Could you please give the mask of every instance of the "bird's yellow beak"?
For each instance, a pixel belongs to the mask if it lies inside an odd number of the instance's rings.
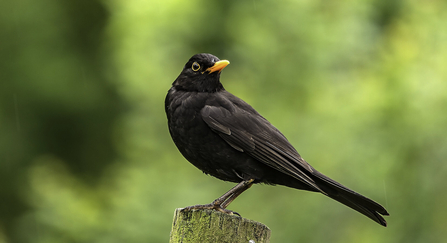
[[[216,71],[221,72],[222,70],[223,69],[229,64],[231,63],[227,60],[221,60],[217,62],[213,65],[213,66],[205,70],[208,71],[210,73],[212,73]]]

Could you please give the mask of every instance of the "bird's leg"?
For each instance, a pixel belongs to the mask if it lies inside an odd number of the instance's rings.
[[[241,194],[252,186],[253,184],[254,179],[251,179],[247,181],[243,181],[244,185],[241,189],[235,192],[222,203],[221,206],[224,209],[234,200]]]
[[[182,210],[203,209],[208,209],[220,211],[220,212],[228,214],[236,214],[240,216],[237,212],[230,211],[225,208],[238,196],[243,192],[249,188],[250,188],[254,180],[255,179],[251,179],[249,180],[245,180],[241,182],[224,194],[220,197],[213,201],[212,203],[204,205],[198,205],[186,207]]]

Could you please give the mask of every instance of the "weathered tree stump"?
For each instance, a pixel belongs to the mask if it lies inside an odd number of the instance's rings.
[[[195,243],[200,242],[205,243],[209,242],[232,243],[268,243],[270,238],[271,231],[267,226],[261,223],[247,219],[234,215],[230,215],[212,210],[198,210],[182,211],[181,208],[175,210],[174,218],[170,238],[170,243]]]

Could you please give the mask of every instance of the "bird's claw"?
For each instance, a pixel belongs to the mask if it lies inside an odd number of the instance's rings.
[[[216,210],[226,214],[232,215],[236,215],[240,217],[242,216],[238,213],[237,212],[226,209],[223,208],[219,206],[219,207],[214,208],[214,210]]]
[[[199,205],[189,206],[182,209],[182,211],[188,211],[196,209],[205,209],[214,210],[230,215],[236,215],[240,217],[242,216],[238,213],[234,211],[229,210],[221,207],[221,205],[214,204],[210,203],[211,204]]]

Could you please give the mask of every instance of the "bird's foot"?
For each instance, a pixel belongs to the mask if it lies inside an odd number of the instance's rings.
[[[205,209],[214,210],[227,214],[232,215],[236,215],[240,216],[240,214],[236,212],[223,208],[219,204],[215,204],[214,202],[212,203],[203,205],[199,205],[189,206],[182,209],[182,211],[188,211],[196,209]]]

